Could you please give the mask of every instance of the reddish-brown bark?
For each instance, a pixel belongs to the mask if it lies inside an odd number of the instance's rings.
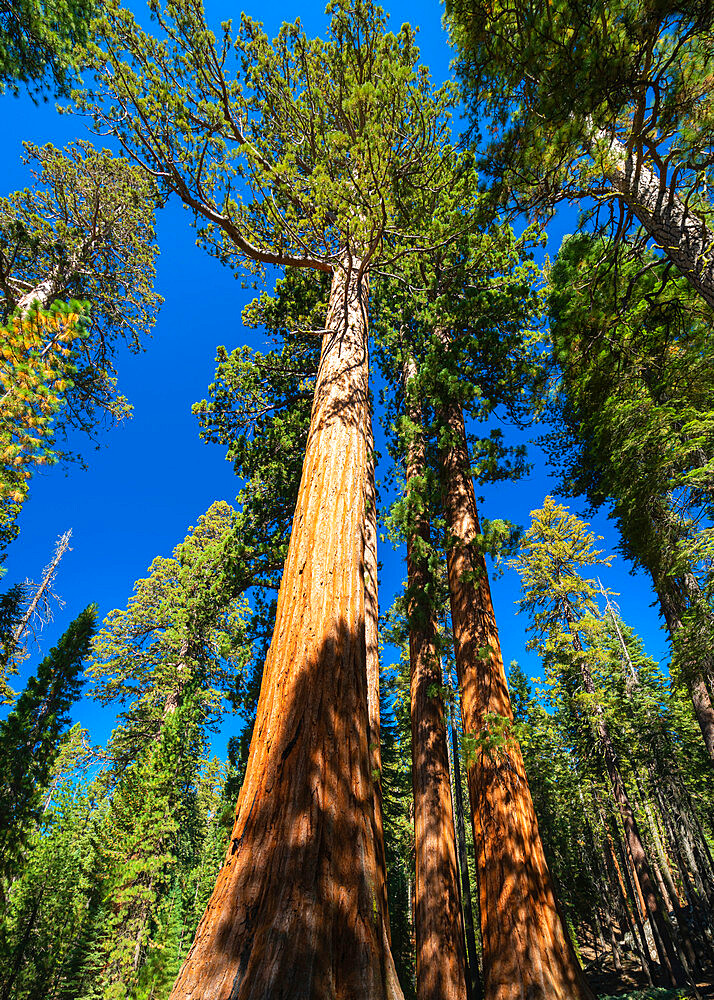
[[[275,628],[266,663],[248,763],[226,861],[171,996],[175,1000],[381,1000],[401,997],[383,922],[374,838],[373,788],[370,773],[366,671],[364,574],[365,484],[369,458],[368,427],[367,289],[356,270],[338,272],[334,274],[305,460],[287,559],[278,598]]]
[[[443,701],[441,693],[442,675],[436,648],[436,628],[427,556],[430,539],[430,522],[425,512],[423,492],[420,488],[426,466],[424,444],[420,429],[421,417],[419,404],[409,398],[409,382],[414,368],[407,362],[404,373],[408,399],[407,412],[411,422],[407,444],[407,500],[410,510],[407,538],[407,554],[409,609],[410,688],[412,745],[412,780],[414,801],[416,982],[418,1000],[466,1000],[467,994],[464,938],[459,895],[455,835]]]
[[[504,745],[488,747],[488,719],[505,720],[507,726],[513,718],[484,558],[476,543],[480,528],[468,456],[463,416],[460,406],[452,402],[443,409],[439,448],[445,512],[450,537],[447,558],[457,672],[461,689],[464,732],[477,740],[474,755],[468,766],[468,782],[473,815],[481,914],[484,1000],[594,1000],[558,914],[551,877],[546,863],[520,749],[511,736]]]
[[[482,992],[479,965],[479,953],[476,945],[470,880],[467,857],[465,821],[460,763],[460,752],[452,703],[450,707],[450,722],[453,769],[454,801],[456,816],[457,841],[462,893],[461,899],[463,912],[467,961],[466,966],[467,982],[470,1000],[482,1000]]]
[[[368,464],[365,500],[365,631],[370,763],[374,794],[374,833],[377,858],[378,890],[384,923],[389,941],[391,942],[388,909],[386,861],[384,836],[382,781],[380,698],[380,681],[378,583],[377,526],[374,449],[371,419],[369,419],[367,435],[368,449]]]

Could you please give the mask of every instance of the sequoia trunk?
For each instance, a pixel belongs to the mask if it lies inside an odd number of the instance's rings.
[[[369,460],[368,425],[367,288],[355,265],[334,272],[305,459],[286,563],[278,596],[275,627],[266,663],[245,778],[238,800],[236,818],[224,866],[171,995],[174,1000],[307,1000],[387,1000],[401,995],[388,946],[379,895],[369,743],[365,634],[365,484]]]
[[[407,452],[407,500],[409,515],[407,545],[412,753],[412,780],[414,800],[416,974],[417,1000],[466,1000],[465,948],[459,896],[455,838],[442,689],[441,667],[436,648],[436,625],[428,559],[430,529],[422,487],[426,463],[419,404],[409,397],[409,382],[414,373],[413,363],[407,362],[404,375],[409,421]]]
[[[482,992],[474,927],[473,911],[470,878],[468,868],[460,759],[455,719],[452,704],[450,716],[452,755],[454,763],[454,780],[458,849],[462,891],[462,907],[464,918],[467,953],[467,975],[470,975],[470,991],[471,1000],[482,1000]]]
[[[378,881],[377,886],[385,929],[391,943],[388,912],[386,858],[384,843],[383,818],[381,740],[380,699],[380,678],[378,584],[377,530],[374,446],[370,414],[368,414],[367,444],[368,448],[368,465],[366,481],[365,518],[365,626],[370,765],[374,796],[374,831]]]
[[[559,916],[519,746],[508,731],[513,718],[484,558],[478,547],[479,524],[461,407],[454,402],[444,407],[439,446],[445,510],[449,536],[448,569],[457,671],[462,694],[463,731],[475,740],[474,758],[468,763],[468,780],[473,816],[480,900],[483,955],[484,1000],[593,1000]]]

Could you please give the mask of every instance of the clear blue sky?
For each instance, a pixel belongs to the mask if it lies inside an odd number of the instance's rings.
[[[261,333],[243,328],[240,311],[251,296],[227,271],[195,246],[195,236],[180,205],[173,201],[158,217],[159,258],[157,288],[165,300],[152,338],[138,357],[121,350],[117,358],[120,386],[135,408],[132,419],[100,436],[100,450],[80,438],[72,443],[86,458],[89,469],[53,467],[34,477],[21,520],[21,536],[9,550],[4,588],[27,577],[38,579],[58,536],[68,528],[73,530],[72,551],[64,559],[55,586],[67,605],[40,639],[45,652],[69,622],[88,602],[97,601],[102,619],[113,608],[126,606],[136,579],[142,577],[155,555],[167,555],[215,499],[234,500],[238,486],[221,448],[201,443],[191,404],[204,397],[214,374],[215,346],[262,345]],[[21,160],[23,139],[58,145],[87,136],[83,119],[58,115],[52,102],[37,107],[29,99],[0,96],[4,146],[0,190],[5,194],[31,183]],[[620,559],[601,577],[619,596],[623,616],[645,639],[649,654],[667,660],[666,642],[651,604],[654,596],[643,575],[628,576],[628,566]],[[485,489],[484,516],[529,524],[529,511],[541,505],[552,484],[539,450],[531,448],[534,470],[529,479]],[[388,4],[393,30],[407,20],[420,26],[421,55],[438,83],[448,76],[451,55],[441,21],[443,8],[433,0],[416,5],[401,2]],[[492,585],[506,663],[517,658],[532,675],[540,672],[538,659],[525,652],[524,618],[514,616],[520,581],[509,571]],[[277,3],[249,6],[246,12],[263,21],[272,34],[282,21],[300,17],[309,34],[321,34],[326,23],[321,2],[305,0],[300,4]],[[385,544],[379,553],[383,566],[380,605],[386,610],[405,573],[402,553],[395,553]],[[95,742],[105,742],[112,728],[113,712],[83,698],[74,717],[89,729]],[[228,0],[207,0],[207,17],[213,27],[240,13]],[[575,215],[563,212],[552,228],[547,252],[554,257],[564,233],[575,228]],[[612,527],[603,515],[592,524],[605,539],[601,546],[611,552],[617,541]],[[17,689],[37,658],[36,651],[13,686]],[[148,28],[148,21],[136,0],[131,5]],[[229,719],[224,728],[226,737],[232,728]]]

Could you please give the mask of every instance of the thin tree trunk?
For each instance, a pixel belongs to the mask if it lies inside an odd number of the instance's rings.
[[[616,935],[614,919],[609,912],[607,915],[607,922],[610,939],[610,943],[614,966],[616,971],[622,973],[622,957]]]
[[[614,798],[622,820],[628,847],[642,895],[646,913],[651,924],[659,957],[673,985],[683,980],[684,974],[673,940],[661,909],[634,812],[621,775],[617,753],[611,739],[608,727],[601,707],[587,662],[582,656],[579,661],[579,668],[585,691],[590,696],[592,713],[600,754],[605,766]],[[564,614],[570,628],[573,639],[573,650],[582,654],[583,650],[578,633],[572,630],[574,616],[570,607],[565,607]]]
[[[56,545],[53,557],[49,565],[45,568],[41,582],[37,588],[29,605],[13,633],[13,647],[17,648],[28,628],[33,615],[51,583],[60,561],[68,549],[72,531],[68,530],[61,536]]]
[[[452,704],[450,720],[452,751],[454,766],[454,780],[457,823],[458,851],[461,875],[462,893],[462,903],[464,915],[465,933],[468,957],[467,966],[471,981],[471,995],[474,1000],[482,1000],[482,989],[478,961],[478,953],[475,937],[472,898],[466,844],[464,808],[461,780],[460,754]]]
[[[32,909],[24,930],[21,940],[15,948],[12,963],[12,970],[9,979],[5,982],[1,998],[1,1000],[11,1000],[13,989],[15,982],[24,962],[25,952],[36,921],[44,889],[44,887],[34,899]]]
[[[714,236],[703,219],[681,199],[678,193],[641,160],[636,152],[601,130],[596,130],[594,136],[600,143],[599,153],[605,174],[649,235],[707,303],[714,308]]]
[[[631,869],[626,850],[620,840],[618,830],[618,840],[623,864],[622,868],[620,867],[610,833],[606,825],[606,834],[611,855],[614,864],[621,884],[624,876],[627,884],[627,890],[623,890],[624,899],[627,903],[628,893],[632,903],[632,922],[633,941],[648,979],[649,984],[653,985],[654,980],[653,976],[652,959],[644,927],[640,908],[633,879],[634,874]],[[626,907],[628,918],[631,911]]]
[[[434,606],[434,589],[429,567],[430,525],[422,488],[426,465],[425,449],[421,428],[421,407],[410,391],[410,383],[415,374],[415,363],[409,359],[404,365],[404,380],[410,426],[406,449],[406,496],[409,512],[407,539],[411,714],[416,888],[416,966],[417,1000],[467,1000],[465,950],[459,895],[455,837],[442,688],[442,673],[436,646],[437,627]]]
[[[667,856],[653,811],[644,791],[641,788],[640,793],[644,804],[644,808],[659,864],[658,869],[664,885],[661,890],[662,896],[665,900],[669,897],[671,907],[674,913],[686,958],[691,969],[698,969],[699,963],[693,943],[690,936],[686,918],[683,912],[679,896],[672,874]]]
[[[370,769],[364,601],[365,485],[369,460],[368,419],[367,288],[355,265],[334,272],[302,477],[285,568],[279,592],[273,638],[266,662],[248,762],[226,860],[172,994],[173,1000],[236,1000],[279,997],[283,1000],[384,1000],[401,997],[381,912],[374,832],[374,795]]]
[[[491,719],[509,726],[513,718],[484,558],[478,547],[479,523],[468,455],[463,416],[459,405],[451,402],[441,413],[440,467],[449,540],[447,559],[457,673],[462,694],[462,720],[465,734],[476,741],[473,761],[467,766],[477,860],[483,952],[484,997],[488,1000],[591,1000],[592,994],[586,983],[569,939],[561,925],[520,750],[511,734],[501,745],[489,746],[489,726]]]

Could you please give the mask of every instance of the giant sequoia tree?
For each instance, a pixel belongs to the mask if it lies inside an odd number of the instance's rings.
[[[401,429],[406,457],[405,508],[408,585],[406,597],[409,615],[410,697],[412,744],[412,779],[414,810],[416,980],[418,1000],[439,1000],[444,997],[464,1000],[467,994],[466,955],[460,904],[455,835],[443,697],[443,679],[437,643],[436,591],[429,510],[428,474],[421,405],[412,388],[417,364],[407,355],[404,364],[405,415]]]
[[[590,996],[561,922],[518,745],[511,728],[512,714],[484,554],[485,548],[472,476],[476,470],[482,481],[497,481],[522,470],[522,455],[504,448],[498,431],[480,438],[476,454],[469,454],[464,413],[485,422],[499,404],[518,414],[521,392],[531,376],[533,359],[528,348],[529,328],[536,316],[538,299],[533,289],[534,269],[529,259],[529,233],[518,241],[507,226],[496,226],[479,205],[468,171],[452,202],[442,202],[437,223],[444,225],[452,210],[457,215],[467,203],[481,222],[480,231],[453,243],[436,257],[431,267],[418,259],[380,300],[379,323],[383,344],[399,343],[418,359],[412,387],[430,405],[445,520],[449,592],[463,725],[472,749],[467,764],[478,870],[484,967],[484,995],[490,1000],[504,1000],[525,994],[545,998]]]
[[[106,46],[98,70],[108,92],[98,116],[130,153],[194,211],[205,244],[229,264],[299,266],[329,273],[332,280],[303,472],[248,763],[227,860],[173,993],[176,998],[209,991],[213,996],[240,997],[281,988],[287,996],[391,996],[399,993],[388,944],[386,917],[380,898],[369,746],[365,657],[365,516],[371,449],[367,356],[367,300],[370,269],[418,247],[408,238],[417,220],[429,216],[449,173],[441,155],[447,153],[449,92],[434,95],[407,25],[396,36],[385,33],[384,16],[369,3],[333,3],[327,41],[307,39],[299,24],[284,26],[272,45],[258,25],[244,16],[234,42],[225,24],[220,41],[206,28],[199,4],[170,3],[155,12],[167,36],[161,43],[143,34],[128,14],[112,7],[97,29]]]

